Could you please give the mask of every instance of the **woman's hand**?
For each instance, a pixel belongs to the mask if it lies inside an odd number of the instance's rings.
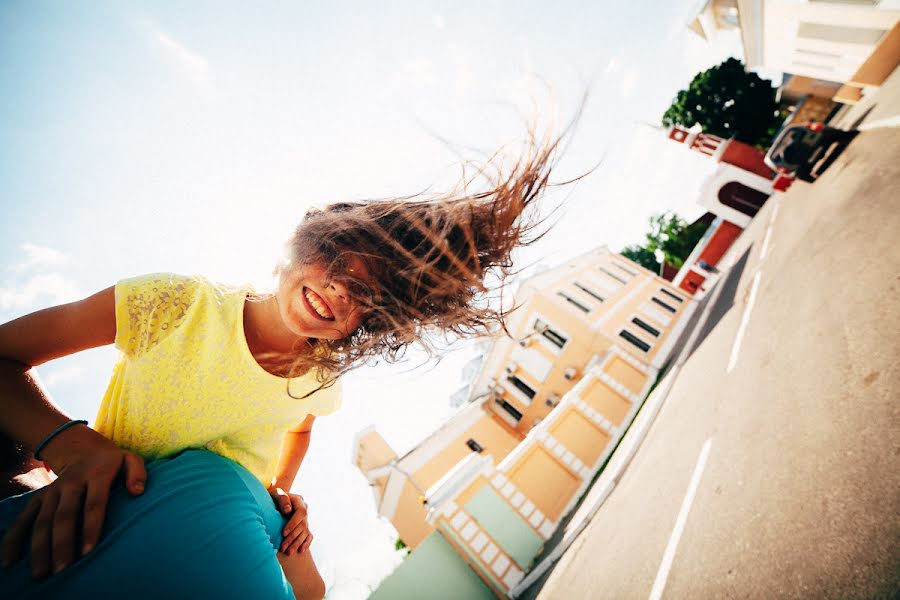
[[[307,511],[308,507],[300,495],[288,493],[279,487],[270,487],[268,491],[272,497],[279,511],[286,516],[290,515],[290,518],[282,530],[283,539],[279,551],[289,555],[294,552],[302,554],[310,545],[314,537],[308,527]]]
[[[43,454],[48,464],[58,476],[54,482],[35,493],[25,509],[7,531],[2,543],[2,561],[4,566],[10,566],[21,558],[30,534],[32,574],[36,579],[61,571],[93,548],[99,540],[102,530],[110,489],[117,476],[123,473],[127,490],[134,496],[143,493],[147,475],[142,458],[131,452],[119,448],[102,435],[87,427],[77,426],[62,432],[48,444]]]

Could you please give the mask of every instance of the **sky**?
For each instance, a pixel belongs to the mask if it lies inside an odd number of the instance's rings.
[[[97,291],[122,278],[150,272],[198,273],[225,282],[268,286],[284,240],[308,207],[340,200],[387,197],[446,188],[458,179],[461,160],[481,161],[500,147],[516,148],[529,121],[548,131],[566,125],[581,108],[580,118],[560,159],[555,179],[564,180],[596,168],[576,184],[554,189],[543,201],[556,223],[545,238],[516,257],[519,266],[553,265],[604,243],[615,251],[642,240],[649,215],[671,209],[690,219],[702,213],[695,202],[698,187],[714,166],[707,158],[683,149],[654,129],[676,92],[697,72],[740,52],[739,37],[730,34],[708,44],[685,27],[696,0],[569,2],[426,2],[247,3],[200,1],[173,3],[87,0],[80,3],[5,1],[0,12],[0,322]],[[392,547],[397,534],[376,516],[371,491],[351,463],[352,435],[372,423],[401,455],[452,413],[447,397],[460,386],[461,367],[478,349],[463,343],[436,365],[379,366],[346,376],[342,411],[316,422],[312,445],[295,487],[309,502],[314,554],[333,598],[363,598],[402,558]],[[115,351],[102,347],[49,363],[39,373],[57,403],[74,418],[93,418],[108,379]]]

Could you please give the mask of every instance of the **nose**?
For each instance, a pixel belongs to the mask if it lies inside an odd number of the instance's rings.
[[[350,297],[349,292],[347,288],[344,284],[340,282],[333,281],[328,285],[340,299],[345,303],[349,303]]]

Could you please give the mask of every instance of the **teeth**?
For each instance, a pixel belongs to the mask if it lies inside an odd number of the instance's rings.
[[[325,319],[331,319],[333,316],[326,306],[322,302],[316,294],[310,290],[307,290],[305,295],[307,300],[319,316]]]

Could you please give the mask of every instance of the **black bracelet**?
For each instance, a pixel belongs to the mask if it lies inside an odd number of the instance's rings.
[[[49,442],[60,433],[72,426],[79,424],[87,425],[89,423],[85,420],[71,420],[57,427],[42,440],[36,447],[34,451],[35,460],[42,461],[44,460],[40,457],[40,453]]]

